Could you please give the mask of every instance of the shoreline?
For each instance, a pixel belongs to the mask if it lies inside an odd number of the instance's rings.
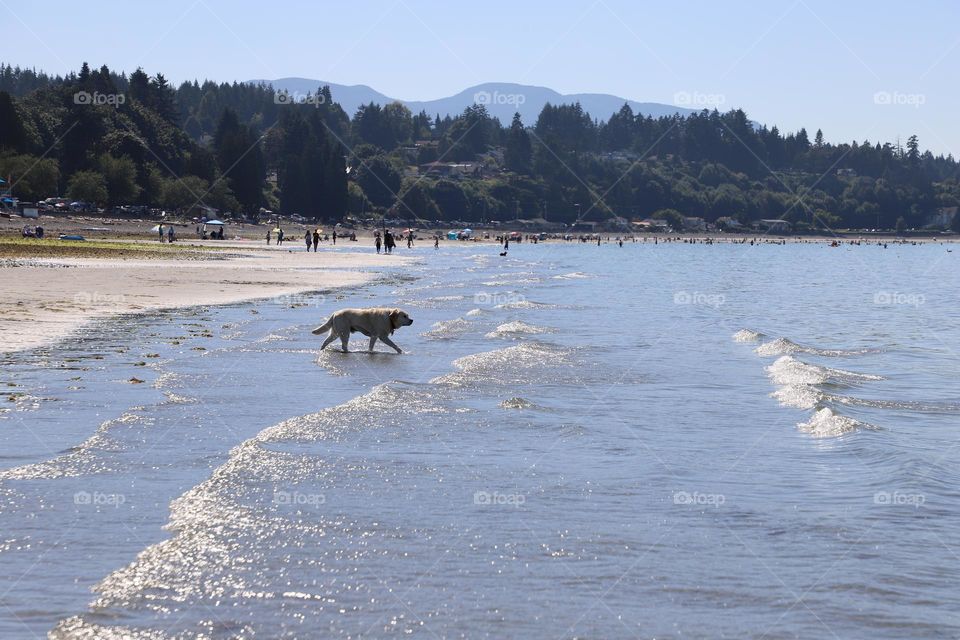
[[[181,239],[172,245],[125,234],[103,234],[86,242],[0,238],[0,332],[5,338],[0,345],[0,353],[12,353],[56,344],[90,322],[123,315],[207,305],[231,304],[367,285],[377,277],[375,268],[403,266],[430,254],[411,252],[401,242],[393,255],[374,253],[370,232],[362,230],[356,242],[321,243],[319,251],[307,253],[296,235],[281,247],[241,235],[224,241]],[[960,240],[956,235],[896,238],[872,236],[847,237],[700,233],[696,234],[641,234],[624,237],[624,244],[748,244],[871,245],[901,245],[954,244]],[[467,249],[500,247],[496,240],[479,238],[473,241],[441,240],[441,247]],[[589,246],[597,241],[547,239],[539,244]],[[432,249],[432,242],[425,238],[415,242],[416,249]],[[602,234],[604,244],[616,244],[615,234]],[[522,247],[538,244],[524,240]]]
[[[0,262],[0,332],[4,337],[0,352],[6,354],[55,345],[91,322],[127,315],[200,306],[234,304],[256,300],[290,297],[289,304],[297,303],[296,296],[318,291],[363,286],[377,279],[376,267],[409,265],[412,258],[341,251],[300,252],[279,250],[260,251],[231,247],[230,255],[208,259],[165,257],[161,259],[121,258],[17,258]]]

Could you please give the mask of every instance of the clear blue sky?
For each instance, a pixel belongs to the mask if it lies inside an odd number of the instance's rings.
[[[299,76],[346,84],[366,84],[388,95],[408,100],[444,97],[481,82],[498,81],[544,85],[562,92],[606,92],[641,101],[676,103],[678,94],[704,101],[722,100],[721,108],[743,107],[751,118],[791,131],[805,125],[812,134],[819,126],[830,141],[895,140],[917,133],[923,147],[960,157],[960,81],[960,3],[950,0],[904,2],[795,0],[743,2],[598,0],[594,2],[499,0],[466,3],[419,0],[385,0],[328,2],[195,0],[135,1],[0,0],[0,60],[57,73],[77,69],[82,61],[129,72],[141,65],[150,75],[159,71],[175,82],[188,79],[238,80]]]

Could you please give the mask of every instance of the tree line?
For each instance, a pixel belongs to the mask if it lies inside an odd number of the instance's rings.
[[[784,134],[775,126],[757,125],[740,109],[651,118],[625,105],[605,120],[596,119],[578,104],[545,105],[535,123],[523,123],[518,113],[506,126],[490,116],[484,105],[472,105],[457,115],[414,113],[400,103],[362,105],[351,117],[324,86],[309,96],[287,96],[264,84],[185,81],[174,88],[160,72],[150,76],[140,68],[128,75],[83,64],[79,72],[60,77],[0,64],[0,173],[13,178],[15,195],[27,201],[58,194],[107,206],[138,204],[183,210],[201,204],[254,217],[264,208],[320,219],[340,219],[344,214],[393,216],[408,219],[479,221],[542,217],[563,222],[649,217],[665,211],[712,220],[729,216],[745,224],[763,218],[783,218],[801,227],[870,227],[919,226],[936,209],[960,204],[957,160],[923,151],[916,136],[897,142],[830,143],[818,129],[812,139],[805,129]]]

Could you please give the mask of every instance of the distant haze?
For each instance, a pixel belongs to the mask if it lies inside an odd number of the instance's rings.
[[[459,115],[466,107],[475,104],[484,104],[492,116],[498,118],[504,126],[509,124],[515,112],[519,112],[525,125],[533,125],[545,104],[571,104],[577,102],[594,118],[605,121],[626,103],[637,113],[657,117],[678,113],[683,114],[691,113],[691,109],[660,103],[640,102],[609,94],[562,94],[545,87],[508,83],[487,83],[470,87],[452,96],[426,101],[415,101],[389,97],[366,85],[344,85],[306,78],[280,78],[273,80],[260,79],[249,82],[271,84],[277,91],[285,91],[294,96],[316,93],[321,86],[328,85],[335,100],[351,118],[360,106],[371,102],[383,105],[393,102],[401,102],[415,114],[425,110],[431,117],[438,114],[442,117]]]

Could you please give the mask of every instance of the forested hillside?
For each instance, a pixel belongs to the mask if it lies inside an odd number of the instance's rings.
[[[199,203],[227,212],[256,216],[263,208],[320,219],[339,219],[348,213],[439,220],[477,221],[543,217],[563,222],[642,218],[665,212],[714,220],[728,216],[744,222],[782,217],[800,228],[821,226],[858,228],[919,226],[939,208],[960,205],[957,160],[923,151],[916,135],[902,143],[865,141],[832,144],[820,130],[783,133],[775,126],[757,125],[741,110],[655,118],[635,115],[627,104],[614,114],[588,114],[578,105],[546,105],[535,122],[499,122],[479,104],[454,117],[411,112],[401,104],[365,105],[352,114],[344,113],[327,87],[305,96],[280,95],[267,85],[189,81],[173,88],[160,72],[151,76],[139,69],[128,75],[83,65],[79,72],[61,78],[0,64],[0,174],[11,179],[15,197],[32,201],[59,194],[107,207],[136,204],[184,210]]]

